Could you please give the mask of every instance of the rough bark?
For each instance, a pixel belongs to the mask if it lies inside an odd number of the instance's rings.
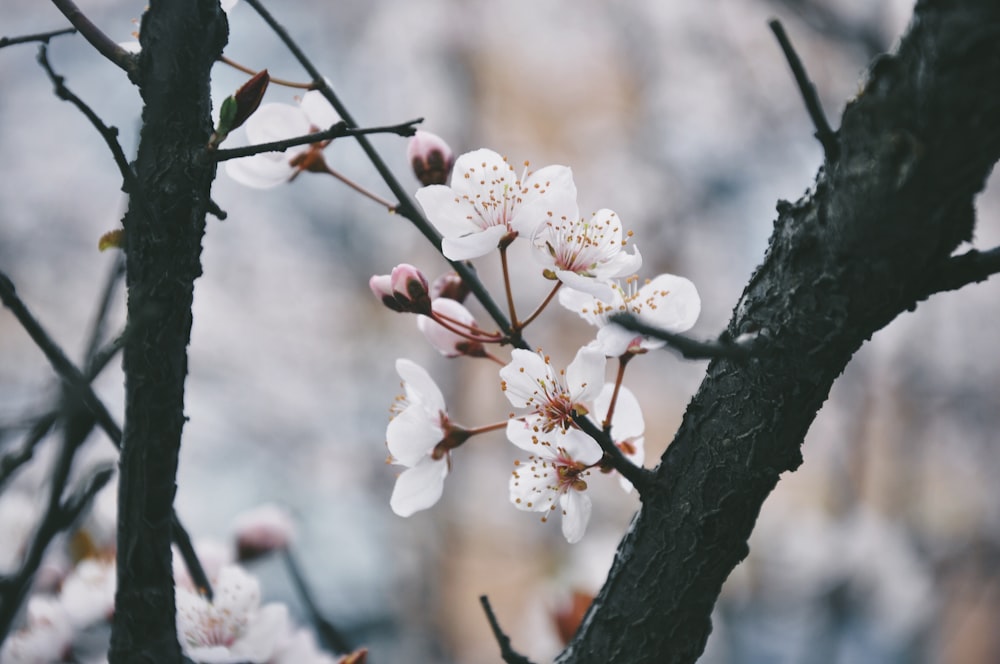
[[[910,29],[895,54],[874,61],[866,88],[846,106],[838,134],[839,156],[823,164],[812,191],[795,204],[781,202],[767,253],[736,306],[728,329],[733,335],[759,331],[766,345],[753,360],[742,364],[724,358],[712,363],[656,473],[656,482],[620,546],[610,575],[574,640],[557,660],[562,663],[675,663],[696,661],[711,631],[710,615],[726,577],[749,551],[747,542],[762,504],[784,471],[794,470],[803,460],[799,446],[831,386],[862,342],[936,289],[952,251],[972,234],[975,219],[973,201],[1000,154],[1000,4],[994,0],[943,0],[918,3]]]
[[[127,339],[123,354],[126,388],[124,439],[120,463],[118,558],[118,591],[109,662],[180,662],[181,654],[176,635],[174,593],[171,560],[171,523],[178,455],[184,418],[183,404],[194,280],[201,274],[200,253],[214,165],[202,157],[211,132],[209,73],[227,38],[228,26],[216,0],[152,0],[140,26],[142,50],[137,79],[144,102],[142,133],[135,167],[141,191],[131,191],[130,206],[125,222],[128,300]]]

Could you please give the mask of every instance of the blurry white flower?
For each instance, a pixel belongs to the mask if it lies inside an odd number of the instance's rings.
[[[25,491],[11,490],[0,495],[0,534],[0,574],[14,572],[20,565],[29,540],[41,515],[41,504]]]
[[[643,260],[637,249],[631,254],[624,252],[625,241],[620,220],[612,210],[601,209],[589,219],[582,219],[574,209],[574,215],[567,217],[548,216],[537,230],[533,242],[543,261],[549,267],[545,273],[569,287],[608,301],[613,297],[612,289],[608,282],[612,278],[624,277],[638,270]]]
[[[48,664],[64,661],[70,649],[74,631],[68,615],[58,598],[46,595],[30,597],[27,607],[27,621],[24,627],[9,636],[0,650],[0,664]]]
[[[327,129],[340,121],[340,117],[319,91],[308,91],[302,96],[298,105],[275,103],[261,105],[245,124],[246,135],[251,144],[260,144],[292,138]],[[230,177],[247,186],[264,189],[276,186],[292,179],[304,170],[327,170],[321,153],[330,141],[293,147],[283,152],[268,152],[226,161],[226,170]]]
[[[396,369],[403,381],[404,395],[398,397],[393,407],[395,414],[387,426],[386,441],[393,462],[408,467],[398,476],[390,501],[390,506],[397,515],[407,517],[418,511],[431,507],[439,500],[443,492],[443,482],[449,471],[449,448],[446,439],[453,428],[448,421],[443,396],[435,382],[424,369],[412,361],[400,358],[396,362]]]
[[[116,585],[116,567],[114,559],[84,559],[70,572],[63,583],[60,595],[60,600],[72,624],[78,629],[83,629],[100,622],[108,622],[113,617],[114,611]]]
[[[602,460],[603,452],[597,442],[576,428],[559,428],[546,432],[523,420],[515,419],[508,422],[507,437],[514,445],[532,453],[526,461],[517,461],[509,483],[510,500],[519,510],[543,512],[542,520],[547,521],[548,513],[560,507],[562,514],[562,532],[568,543],[576,543],[582,538],[590,518],[592,506],[590,498],[585,492],[587,485],[585,479],[590,473],[590,468]]]
[[[274,504],[264,504],[235,516],[234,529],[238,559],[242,561],[250,560],[275,551],[287,548],[295,537],[295,524],[288,511]]]
[[[417,325],[419,330],[433,347],[446,357],[456,357],[466,355],[474,357],[482,357],[485,352],[481,342],[472,340],[445,327],[428,316],[422,315],[417,317]],[[475,319],[471,312],[458,301],[448,298],[437,298],[430,304],[433,312],[450,320],[457,329],[471,332],[469,328],[478,329]]]
[[[227,566],[220,571],[215,581],[213,602],[181,586],[176,587],[177,624],[178,636],[184,654],[197,662],[219,664],[242,662],[262,663],[270,661],[280,639],[289,631],[287,608],[276,603],[260,606],[259,582],[238,566]]]
[[[580,349],[565,371],[555,371],[547,357],[542,354],[520,349],[513,349],[511,363],[500,369],[501,387],[513,407],[529,409],[531,414],[537,416],[535,423],[545,431],[570,426],[574,415],[586,415],[591,403],[603,387],[606,360],[602,353],[592,348],[585,347]]]
[[[194,543],[194,548],[199,561],[209,581],[213,583],[221,570],[235,562],[233,547],[228,543],[215,539],[200,539]],[[172,552],[173,558],[173,572],[176,585],[192,592],[198,592],[181,555],[175,547]]]
[[[279,642],[275,652],[269,664],[337,664],[337,659],[319,649],[313,631],[306,629],[298,629],[285,635]]]
[[[432,185],[418,191],[416,197],[428,219],[443,236],[442,252],[450,260],[464,260],[482,256],[496,249],[502,240],[515,233],[530,239],[539,225],[549,215],[576,214],[576,189],[570,169],[564,166],[549,166],[518,178],[512,166],[495,151],[480,149],[460,156],[455,163],[450,186]]]
[[[619,391],[611,421],[610,435],[613,442],[622,452],[626,459],[641,467],[644,462],[644,420],[638,401],[633,393],[626,386],[620,386]],[[598,427],[601,427],[606,416],[614,389],[614,383],[607,383],[595,400],[594,405],[593,417]],[[632,492],[633,486],[625,477],[618,477],[625,492]]]
[[[657,328],[677,333],[686,331],[694,325],[700,313],[701,301],[694,283],[682,277],[662,273],[639,288],[637,276],[626,279],[624,287],[617,283],[612,284],[613,299],[604,300],[579,291],[565,288],[559,292],[559,301],[565,307],[575,312],[599,329],[595,344],[607,357],[618,357],[630,352],[638,352],[662,347],[666,342],[634,333],[614,324],[609,324],[609,316],[619,313],[632,313],[644,323]]]

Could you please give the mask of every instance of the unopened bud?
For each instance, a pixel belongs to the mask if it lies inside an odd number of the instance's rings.
[[[454,162],[454,154],[446,142],[437,135],[418,129],[409,140],[407,148],[407,157],[411,164],[415,176],[422,185],[446,184]]]
[[[485,353],[482,343],[457,333],[445,327],[429,316],[425,315],[418,317],[418,328],[432,346],[446,357],[456,357],[464,355],[482,357]],[[459,302],[446,298],[439,298],[432,301],[432,309],[434,313],[447,318],[451,327],[472,335],[478,328],[474,316]]]
[[[383,275],[373,275],[369,281],[369,286],[375,296],[387,307],[398,312],[402,312],[406,310],[396,301],[391,284],[391,276],[387,274]]]
[[[235,518],[235,535],[238,560],[248,561],[288,547],[294,537],[294,523],[286,511],[274,504],[265,504],[241,514]]]
[[[256,74],[237,90],[233,95],[226,98],[221,105],[219,123],[209,142],[210,147],[216,147],[223,142],[230,132],[244,124],[249,117],[257,110],[267,89],[270,80],[268,71],[265,69]]]
[[[416,313],[431,313],[431,299],[429,293],[429,287],[426,278],[416,267],[408,264],[401,264],[394,267],[390,275],[373,275],[369,281],[369,286],[375,296],[387,307],[397,312]]]
[[[464,280],[456,272],[449,272],[438,277],[431,286],[430,291],[430,295],[432,300],[439,298],[448,298],[462,303],[470,293],[470,289]]]

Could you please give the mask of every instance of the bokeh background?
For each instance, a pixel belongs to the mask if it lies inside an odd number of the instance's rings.
[[[177,511],[197,539],[225,539],[235,514],[266,501],[286,506],[298,521],[297,552],[325,613],[357,643],[370,645],[373,662],[496,662],[498,653],[476,599],[486,593],[518,649],[543,662],[561,649],[552,618],[574,590],[596,592],[638,502],[608,477],[592,481],[596,510],[583,543],[566,545],[557,528],[508,505],[507,478],[517,451],[499,435],[480,437],[456,452],[443,499],[433,510],[401,520],[387,507],[396,469],[385,464],[384,431],[392,398],[400,391],[393,358],[410,357],[428,368],[444,389],[453,418],[469,426],[498,421],[510,411],[490,362],[443,359],[427,346],[412,321],[375,303],[366,280],[405,260],[435,276],[446,267],[414,229],[328,177],[308,174],[272,191],[247,190],[220,171],[212,196],[230,217],[209,220],[195,305]],[[874,54],[890,49],[909,21],[912,1],[718,0],[700,3],[580,0],[493,3],[453,0],[338,2],[288,0],[271,6],[364,126],[421,118],[459,152],[486,146],[535,166],[558,163],[573,167],[583,211],[611,207],[635,233],[647,276],[669,271],[694,280],[704,303],[694,335],[709,338],[719,333],[765,248],[778,199],[796,200],[809,188],[823,155],[767,19],[780,17],[808,68],[834,126]],[[1000,662],[1000,501],[998,288],[994,281],[933,298],[877,334],[842,375],[806,440],[803,467],[784,477],[762,512],[747,561],[734,572],[722,593],[704,663]],[[30,45],[0,50],[0,267],[53,336],[78,359],[113,255],[96,250],[99,236],[117,227],[124,206],[120,178],[100,137],[73,107],[56,99]],[[0,446],[16,447],[25,423],[57,394],[57,382],[45,360],[10,315],[0,311]],[[706,366],[661,351],[631,363],[627,382],[645,407],[648,464],[655,461],[669,442]],[[77,37],[62,37],[51,46],[52,64],[134,152],[141,106],[137,91]],[[236,5],[227,57],[297,81],[306,76],[247,5]],[[594,331],[567,312],[553,311],[530,329],[529,339],[565,364]],[[62,27],[66,22],[51,5],[32,0],[4,0],[0,34],[10,36]],[[115,39],[128,40],[144,5],[116,0],[80,0],[85,13]],[[385,196],[388,192],[356,146],[344,138],[326,150],[329,165]],[[976,247],[1000,245],[996,183],[980,199]],[[266,598],[299,606],[281,564],[266,562],[252,568],[263,580]],[[406,165],[404,139],[376,136],[373,141],[412,192],[419,187]],[[122,376],[117,361],[95,383],[114,413],[122,411]],[[0,503],[14,506],[10,493],[39,486],[50,454],[44,447]],[[527,258],[519,275],[524,310],[547,290]],[[213,77],[218,101],[246,78],[221,64]],[[109,441],[95,433],[85,458],[114,459]],[[266,100],[293,103],[295,91],[272,86]],[[499,267],[489,259],[478,262],[485,279],[495,285]],[[124,293],[117,291],[113,325],[124,322]]]

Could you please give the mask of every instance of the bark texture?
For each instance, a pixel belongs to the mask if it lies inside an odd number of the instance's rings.
[[[177,641],[171,554],[171,523],[178,455],[184,419],[183,394],[192,317],[193,281],[201,274],[200,253],[210,189],[216,167],[202,156],[211,132],[209,72],[226,42],[229,28],[216,0],[152,0],[141,24],[141,52],[137,80],[144,102],[142,134],[135,167],[140,191],[130,191],[130,207],[125,220],[128,300],[128,326],[123,361],[126,378],[126,407],[119,490],[118,588],[109,662],[181,662],[181,652]]]
[[[757,331],[766,343],[750,362],[713,361],[656,473],[656,482],[620,546],[611,573],[576,637],[556,661],[566,664],[621,662],[666,664],[696,661],[711,631],[710,615],[726,577],[749,552],[747,541],[763,503],[782,473],[799,467],[804,436],[835,380],[856,350],[879,329],[937,289],[954,249],[972,235],[975,219],[973,202],[1000,154],[1000,4],[995,0],[939,0],[918,2],[912,24],[894,56],[881,56],[872,64],[867,85],[846,107],[838,134],[839,156],[823,164],[812,191],[795,204],[780,202],[769,249],[734,310],[728,330],[734,335]]]

